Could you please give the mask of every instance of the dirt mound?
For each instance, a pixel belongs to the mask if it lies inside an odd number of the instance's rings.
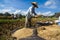
[[[59,27],[56,25],[52,25],[50,26],[44,26],[37,28],[38,32],[38,36],[43,38],[47,40],[60,40],[60,27]],[[17,37],[18,39],[23,38],[27,38],[27,37],[32,35],[33,31],[33,29],[27,28],[22,28],[24,29],[20,29],[13,33],[12,35],[13,37]],[[42,29],[45,28],[45,30]]]
[[[54,25],[50,26],[45,26],[46,30],[41,30],[41,28],[38,28],[38,35],[41,37],[46,39],[47,40],[60,40],[60,27],[57,26],[57,25]]]
[[[23,28],[18,30],[12,34],[13,37],[17,37],[19,39],[20,38],[24,38],[29,36],[33,34],[32,33],[33,29],[27,28]]]

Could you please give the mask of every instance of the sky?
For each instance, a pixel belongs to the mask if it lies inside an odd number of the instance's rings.
[[[26,13],[26,12],[30,6],[32,6],[31,2],[37,2],[38,4],[38,8],[35,9],[37,10],[35,10],[37,14],[41,14],[47,16],[53,15],[54,13],[59,12],[60,12],[60,3],[59,5],[60,1],[60,0],[0,0],[0,13],[3,12],[1,13],[8,12],[12,14],[13,12],[14,14],[21,13],[23,15],[27,14]]]

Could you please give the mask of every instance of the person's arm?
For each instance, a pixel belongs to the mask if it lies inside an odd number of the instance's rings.
[[[34,8],[32,8],[32,13],[35,15],[37,15]]]
[[[37,15],[35,12],[33,13],[36,15]]]
[[[39,17],[36,15],[38,14],[34,12],[36,11],[31,12],[34,14],[34,18],[35,18]]]

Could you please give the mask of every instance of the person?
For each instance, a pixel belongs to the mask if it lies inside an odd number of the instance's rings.
[[[60,15],[58,21],[58,26],[60,26]]]
[[[38,8],[37,3],[38,2],[32,2],[32,6],[30,7],[29,8],[26,15],[25,27],[31,27],[32,25],[31,26],[31,21],[33,14],[36,15],[37,15],[35,12],[35,8]]]

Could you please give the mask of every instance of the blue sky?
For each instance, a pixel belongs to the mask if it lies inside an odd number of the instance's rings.
[[[40,7],[36,9],[36,13],[39,14],[48,15],[52,15],[56,12],[60,12],[60,3],[59,5],[60,1],[60,0],[0,0],[0,12],[4,12],[2,13],[6,12],[15,13],[15,14],[18,13],[22,12],[20,13],[25,14],[28,9],[31,5],[31,2],[37,2],[38,3],[38,7]]]

